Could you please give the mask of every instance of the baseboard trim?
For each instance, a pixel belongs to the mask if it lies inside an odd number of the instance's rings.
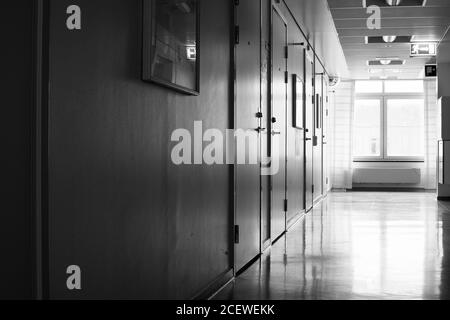
[[[280,235],[276,238],[276,239],[272,241],[272,246],[277,243],[280,239],[284,237],[286,233],[286,231],[285,231]]]
[[[230,282],[234,279],[234,270],[230,269],[218,277],[204,289],[201,292],[194,296],[191,300],[209,300],[219,292]]]
[[[255,257],[235,274],[233,269],[230,270],[218,277],[218,278],[199,294],[194,297],[193,300],[211,300],[225,288],[229,284],[246,271],[258,261],[264,253],[270,251],[273,245],[281,239],[286,236],[288,231],[295,227],[297,224],[305,219],[308,213],[306,210],[304,210],[289,221],[287,226],[287,230],[280,235],[274,240],[270,246],[266,248],[263,252]],[[320,198],[316,199],[310,211],[324,200],[327,196],[321,196]]]
[[[287,225],[287,231],[288,231],[293,228],[301,221],[305,218],[306,214],[305,210],[291,219],[289,221]]]
[[[435,190],[431,190],[423,188],[398,187],[356,187],[346,191],[349,192],[408,192],[415,193],[413,192],[420,193],[432,193],[436,192]]]
[[[318,204],[323,200],[323,195],[320,195],[320,196],[316,198],[313,202],[313,207],[314,207]]]
[[[260,253],[251,260],[245,265],[236,272],[236,277],[240,276],[242,274],[250,268],[254,263],[260,259],[261,255],[261,253]]]

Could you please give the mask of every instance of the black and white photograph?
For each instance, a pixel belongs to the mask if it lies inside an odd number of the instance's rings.
[[[3,0],[1,6],[1,136],[3,141],[0,165],[2,179],[0,237],[0,302],[30,302],[52,308],[52,302],[70,303],[88,301],[139,302],[164,318],[189,319],[260,317],[285,320],[313,301],[337,306],[342,303],[348,311],[355,302],[450,300],[450,0]],[[383,308],[368,304],[375,311]]]

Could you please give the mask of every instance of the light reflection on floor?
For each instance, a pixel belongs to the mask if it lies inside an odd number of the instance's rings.
[[[216,296],[216,299],[279,299],[286,300],[309,299],[450,299],[449,277],[450,269],[450,210],[436,201],[436,196],[430,193],[333,193],[320,205],[290,231],[287,236],[275,244],[270,252]]]

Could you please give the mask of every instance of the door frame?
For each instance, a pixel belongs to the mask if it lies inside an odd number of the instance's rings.
[[[270,126],[268,129],[270,156],[273,156],[272,148],[273,146],[272,138],[273,122],[272,124],[274,102],[273,101],[273,91],[274,93],[273,84],[273,69],[274,63],[273,58],[273,38],[274,34],[273,30],[274,26],[274,14],[277,14],[281,19],[286,27],[285,42],[287,51],[288,45],[288,34],[289,30],[287,20],[281,11],[277,3],[271,2],[270,19],[270,39],[271,43],[270,48],[270,87],[269,85],[270,95],[269,120]],[[270,176],[270,199],[269,212],[270,220],[272,223],[273,212],[272,208],[273,204],[273,176]],[[288,83],[285,83],[286,90],[285,99],[286,110],[285,119],[285,131],[286,135],[285,140],[285,150],[287,149],[287,115],[288,93]],[[285,234],[287,229],[286,212],[285,213],[285,223],[284,232],[278,236],[274,237],[272,233],[272,227],[270,227],[270,238],[272,245],[276,242]],[[287,167],[285,163],[285,173],[284,171],[285,179],[285,187],[284,189],[285,199],[287,199],[287,183],[286,179],[287,173]],[[286,65],[285,72],[288,72],[288,60],[286,57]],[[285,152],[285,162],[287,161],[287,156],[286,151]]]
[[[322,117],[322,194],[323,198],[327,198],[329,191],[329,165],[328,167],[329,151],[328,145],[329,143],[328,139],[329,133],[329,97],[328,93],[329,89],[328,84],[328,74],[325,72],[323,76],[323,94]]]
[[[271,111],[272,89],[272,72],[271,68],[272,64],[272,50],[268,50],[268,60],[270,69],[267,73],[267,92],[265,96],[262,96],[262,83],[263,79],[260,74],[260,91],[261,95],[260,112],[263,113],[262,104],[263,99],[267,99],[267,106],[266,115],[260,119],[260,127],[266,127],[265,133],[261,132],[261,134],[267,134],[266,147],[265,145],[266,155],[262,155],[263,148],[262,144],[264,140],[260,138],[260,162],[261,166],[260,185],[260,247],[261,254],[271,247],[272,243],[271,226],[271,178],[267,176],[265,180],[262,175],[263,165],[263,156],[268,156],[268,152],[270,152],[271,145],[270,140],[270,126],[271,124],[270,119]],[[263,26],[264,16],[264,12],[270,13],[267,18],[270,24],[268,37],[271,45],[272,39],[272,0],[259,0],[260,8],[260,70],[262,73],[262,56],[261,52],[263,49],[263,38],[264,30]],[[264,229],[266,227],[269,229],[268,239],[263,239]],[[263,205],[267,206],[266,210],[267,214],[264,218],[263,216]],[[266,192],[267,200],[264,196],[264,191],[263,182],[266,183]],[[265,4],[267,7],[263,9]],[[263,221],[266,217],[267,221]],[[268,222],[268,226],[264,225]]]
[[[38,0],[33,3],[33,26],[34,30],[33,43],[33,93],[32,110],[34,118],[32,161],[33,165],[32,170],[33,180],[32,191],[33,195],[32,202],[32,243],[31,243],[33,255],[32,259],[33,263],[32,267],[33,277],[33,298],[37,300],[49,300],[49,278],[48,225],[48,129],[48,92],[47,88],[49,81],[49,35],[50,31],[49,26],[49,0]]]
[[[305,124],[304,137],[304,204],[305,212],[308,213],[314,206],[314,193],[311,194],[311,206],[308,206],[307,200],[308,198],[307,194],[308,188],[312,188],[313,181],[314,177],[314,163],[313,158],[314,154],[313,143],[315,126],[314,115],[314,111],[315,107],[313,104],[311,109],[312,123],[313,127],[308,129],[312,131],[311,132],[307,131],[308,127],[307,126],[307,109],[308,103],[307,88],[308,82],[307,69],[308,71],[307,64],[310,63],[311,65],[311,72],[310,76],[311,86],[311,91],[312,97],[315,101],[315,72],[314,59],[315,61],[314,52],[312,57],[308,52],[309,45],[304,50],[304,92],[305,102],[304,113],[304,120]],[[308,169],[307,160],[307,133],[309,132],[311,136],[311,167],[311,171],[313,172],[311,180],[312,185],[308,187],[307,182],[307,167]]]
[[[325,69],[316,56],[314,56],[314,95],[313,118],[314,119],[313,140],[317,140],[317,145],[313,146],[313,206],[321,201],[323,197],[323,124],[324,79]],[[314,163],[314,159],[317,149],[320,153],[320,164]],[[318,177],[314,175],[317,166],[320,169],[320,173]],[[321,72],[317,72],[317,66],[322,68]],[[320,183],[320,188],[316,185],[316,181]]]
[[[231,217],[232,221],[230,239],[231,237],[232,259],[231,264],[233,271],[235,277],[243,272],[257,260],[263,251],[262,234],[262,184],[260,171],[258,172],[259,192],[259,202],[258,207],[259,225],[254,226],[259,233],[259,242],[258,255],[254,257],[248,257],[249,259],[243,267],[238,265],[237,247],[240,243],[237,243],[237,235],[242,233],[242,229],[238,228],[238,200],[237,196],[238,184],[238,165],[234,162],[230,173],[232,181],[230,188],[230,194],[232,209]],[[238,81],[237,77],[238,73],[237,69],[238,59],[238,47],[239,43],[237,42],[239,31],[236,27],[239,26],[239,7],[240,3],[234,1],[230,3],[232,7],[231,40],[231,70],[230,85],[232,98],[230,99],[232,104],[230,108],[230,121],[233,129],[238,129]],[[258,135],[258,155],[259,168],[261,168],[261,141],[261,137],[263,133],[261,119],[258,119],[257,125]],[[259,52],[261,60],[261,36],[262,28],[261,24],[262,14],[262,1],[260,0],[256,3],[260,6],[259,19]],[[259,72],[259,85],[260,89],[259,100],[259,112],[261,112],[261,72]],[[236,144],[233,145],[236,153]],[[261,71],[261,64],[259,68]]]

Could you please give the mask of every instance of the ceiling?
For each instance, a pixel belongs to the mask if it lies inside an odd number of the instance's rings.
[[[364,0],[328,0],[329,5],[344,52],[352,79],[387,78],[409,79],[424,78],[424,64],[437,62],[435,58],[426,57],[414,58],[410,57],[410,42],[404,43],[366,43],[368,37],[394,35],[402,37],[409,36],[414,36],[413,41],[428,41],[439,42],[444,36],[450,25],[450,0],[402,0],[399,6],[388,6],[385,0],[367,0],[367,5],[374,4],[380,5],[381,13],[381,30],[370,30],[367,26],[367,20],[371,16],[363,6]],[[398,58],[405,61],[404,65],[392,66],[369,66],[367,62],[378,58]]]

